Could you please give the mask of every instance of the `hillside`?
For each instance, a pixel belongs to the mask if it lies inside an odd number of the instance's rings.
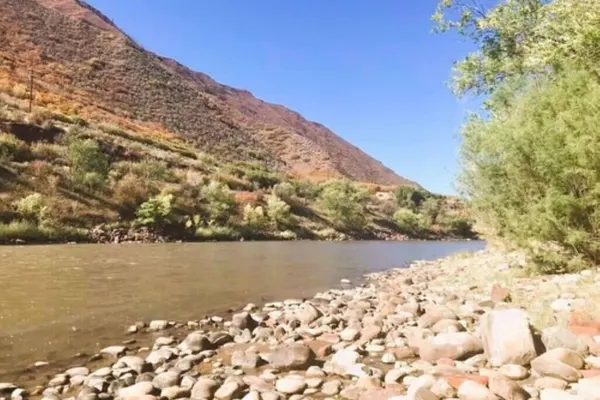
[[[73,0],[3,0],[0,4],[0,156],[0,243],[85,241],[102,242],[182,240],[307,239],[376,239],[431,238],[471,236],[467,210],[452,199],[429,194],[416,184],[398,176],[328,130],[283,107],[262,102],[247,92],[221,85],[204,74],[193,72],[174,61],[145,52],[98,11]]]
[[[320,179],[345,177],[357,181],[387,185],[416,184],[399,176],[322,125],[307,120],[297,113],[282,106],[261,101],[248,92],[219,84],[205,74],[193,71],[173,60],[158,56],[142,48],[98,11],[78,0],[3,0],[0,7],[0,84],[27,88],[30,70],[34,72],[35,90],[35,103],[68,114],[75,113],[90,120],[118,125],[143,135],[179,138],[197,149],[225,160],[262,161],[271,168],[299,176]]]

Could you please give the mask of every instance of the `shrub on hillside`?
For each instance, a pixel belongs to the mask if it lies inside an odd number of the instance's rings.
[[[416,235],[421,234],[425,230],[427,225],[423,216],[416,213],[409,209],[401,208],[394,213],[393,218],[398,227],[400,231],[407,234]]]
[[[96,188],[103,185],[108,175],[110,165],[110,161],[108,157],[100,148],[97,142],[91,139],[80,140],[76,139],[71,142],[68,147],[67,156],[71,165],[71,173],[74,180],[91,188]]]
[[[282,225],[288,222],[290,217],[290,206],[284,201],[276,195],[272,195],[267,198],[267,203],[266,212],[269,218],[275,225],[278,229]]]
[[[321,201],[333,223],[341,227],[349,229],[358,229],[364,226],[366,222],[365,213],[365,203],[369,196],[368,192],[357,187],[348,180],[341,180],[332,182],[325,184],[320,196]]]
[[[312,181],[299,179],[299,180],[294,181],[295,192],[297,196],[310,200],[316,199],[320,196],[322,189],[320,185]]]
[[[246,225],[254,229],[259,230],[266,228],[268,224],[268,219],[266,215],[262,206],[258,206],[254,207],[247,203],[243,210],[243,220]]]
[[[14,136],[13,135],[0,132],[0,162],[19,161],[24,161],[28,159],[30,155],[30,150],[28,145]]]
[[[45,200],[43,196],[39,193],[34,193],[27,196],[18,201],[17,206],[17,211],[20,216],[25,220],[39,224],[47,222],[48,218],[48,208]]]
[[[292,201],[296,195],[296,189],[293,184],[287,181],[279,183],[274,186],[272,191],[274,195],[286,201]]]
[[[424,191],[410,186],[398,186],[395,191],[395,194],[397,205],[402,208],[414,209],[418,209],[427,198],[429,194]]]
[[[278,174],[263,170],[264,169],[249,169],[245,171],[245,177],[255,188],[260,189],[266,189],[272,187],[280,181]]]
[[[420,210],[421,214],[427,218],[429,224],[431,225],[435,224],[437,219],[440,212],[440,202],[432,197],[425,200],[421,205]]]
[[[151,190],[146,181],[133,174],[129,173],[119,180],[114,188],[113,199],[125,210],[127,214],[134,212],[151,194]]]
[[[226,223],[230,218],[236,214],[236,203],[235,198],[228,186],[222,183],[214,181],[211,181],[208,185],[202,188],[202,196],[207,203],[207,210],[211,220],[222,223]]]
[[[136,220],[140,225],[153,227],[154,228],[159,228],[163,227],[170,222],[170,218],[173,210],[173,202],[174,196],[171,194],[160,194],[141,204],[136,213],[137,218]]]

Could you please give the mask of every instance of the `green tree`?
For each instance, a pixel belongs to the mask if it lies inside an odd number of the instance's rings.
[[[268,224],[268,219],[266,215],[262,206],[257,206],[255,207],[250,204],[246,204],[243,210],[243,217],[244,223],[248,226],[254,229],[260,230],[265,228]]]
[[[397,205],[402,208],[418,209],[428,196],[422,190],[415,188],[411,186],[398,186],[395,191],[395,194]]]
[[[427,199],[422,203],[421,208],[421,212],[428,220],[430,225],[435,224],[437,219],[440,212],[440,202],[432,197]]]
[[[597,27],[600,23],[600,2],[593,0],[508,0],[500,2],[483,1],[441,0],[433,17],[438,31],[454,30],[476,42],[477,49],[455,64],[453,75],[453,87],[456,93],[463,94],[469,92],[490,94],[505,82],[513,80],[521,81],[523,77],[552,74],[565,68],[565,62],[574,63],[585,68],[595,68],[600,60],[600,34]]]
[[[278,228],[289,221],[290,215],[290,206],[284,201],[276,195],[272,195],[267,198],[267,205],[266,212],[269,218],[275,225]]]
[[[321,201],[333,223],[343,228],[356,229],[362,228],[366,222],[365,215],[365,203],[369,196],[367,191],[357,187],[347,180],[340,180],[331,182],[325,185],[320,195]]]
[[[171,194],[160,194],[141,204],[136,213],[137,219],[136,221],[141,225],[148,226],[155,228],[161,228],[170,222],[170,218],[173,210],[173,202],[174,196]]]
[[[463,190],[472,201],[478,216],[492,228],[494,233],[523,246],[529,246],[534,242],[548,242],[558,244],[572,254],[581,255],[595,263],[600,255],[600,174],[600,141],[596,130],[600,120],[600,86],[597,76],[587,72],[573,71],[560,74],[557,78],[532,85],[525,95],[516,98],[510,114],[485,120],[474,117],[464,129],[462,156],[464,165],[461,180]]]
[[[398,227],[401,232],[412,235],[418,235],[422,234],[425,229],[426,231],[426,224],[425,220],[423,216],[416,213],[409,209],[403,208],[399,208],[394,214],[393,218]]]
[[[96,188],[102,185],[108,176],[110,165],[109,157],[101,150],[97,142],[91,139],[75,140],[69,144],[67,155],[71,166],[72,175],[75,180],[92,188]]]
[[[48,218],[48,211],[49,211],[44,198],[40,193],[34,193],[27,196],[18,201],[17,206],[17,211],[22,218],[28,221],[40,224],[47,222]]]
[[[233,194],[227,185],[216,181],[212,181],[207,186],[202,187],[202,196],[207,201],[208,211],[211,220],[220,223],[226,223],[236,212],[236,202]]]

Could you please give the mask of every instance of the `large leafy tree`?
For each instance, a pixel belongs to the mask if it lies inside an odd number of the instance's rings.
[[[472,39],[477,46],[476,50],[456,63],[453,73],[452,86],[457,95],[472,94],[485,96],[486,111],[471,116],[463,128],[461,187],[473,203],[479,219],[497,236],[530,249],[544,272],[566,271],[581,265],[581,261],[597,262],[600,255],[600,218],[597,211],[600,204],[600,139],[597,128],[600,122],[600,2],[596,0],[511,0],[479,2],[468,0],[441,0],[434,17],[438,31],[453,30]]]

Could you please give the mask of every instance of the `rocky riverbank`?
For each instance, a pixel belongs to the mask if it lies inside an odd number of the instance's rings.
[[[355,287],[343,281],[344,288],[326,291],[306,300],[289,299],[260,306],[249,304],[228,318],[208,316],[200,320],[181,323],[159,320],[133,325],[128,328],[129,340],[103,349],[90,360],[47,377],[43,365],[38,371],[44,385],[29,387],[21,382],[0,383],[0,396],[17,400],[30,396],[42,397],[46,400],[71,399],[75,400],[236,399],[350,399],[439,400],[443,399],[490,400],[497,399],[600,400],[600,321],[597,309],[600,297],[600,276],[595,269],[569,275],[531,278],[523,276],[523,258],[518,254],[499,254],[486,251],[432,262],[419,262],[406,269],[397,269],[369,275],[363,285]]]

